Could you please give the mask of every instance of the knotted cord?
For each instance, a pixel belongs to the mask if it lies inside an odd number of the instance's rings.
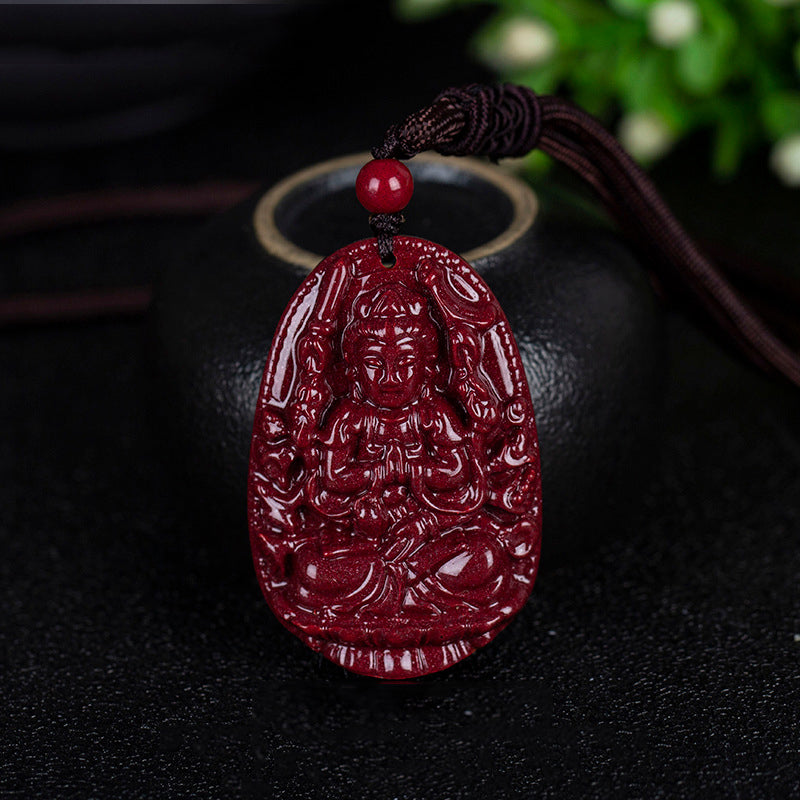
[[[383,140],[373,151],[374,157],[407,159],[428,149],[445,155],[486,156],[493,160],[520,156],[536,148],[575,171],[592,187],[611,216],[640,252],[645,254],[664,285],[680,288],[750,360],[766,370],[776,372],[800,387],[800,355],[778,336],[734,288],[722,270],[704,255],[664,202],[649,177],[597,119],[565,99],[538,95],[526,87],[506,84],[494,86],[473,85],[445,90],[429,105],[388,129]],[[383,234],[383,256],[391,256],[391,238],[399,229],[399,223],[387,224],[375,214],[371,224],[392,232]]]

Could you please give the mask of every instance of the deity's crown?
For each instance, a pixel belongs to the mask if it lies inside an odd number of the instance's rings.
[[[382,286],[359,298],[354,309],[357,318],[370,321],[389,320],[396,321],[405,318],[419,318],[425,315],[426,307],[425,300],[418,294],[403,286]]]
[[[356,339],[366,338],[383,341],[387,328],[400,329],[413,336],[427,362],[435,357],[438,351],[438,341],[437,330],[424,296],[401,284],[395,283],[385,283],[358,296],[349,314],[350,320],[343,333],[342,346],[346,359],[357,357],[358,347],[352,346]]]

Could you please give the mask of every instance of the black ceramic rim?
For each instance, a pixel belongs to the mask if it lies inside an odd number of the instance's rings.
[[[357,169],[372,158],[365,152],[321,162],[291,175],[278,183],[262,196],[255,208],[253,222],[257,240],[268,252],[286,262],[310,270],[317,266],[324,257],[300,247],[285,237],[276,223],[276,209],[289,194],[305,183],[313,181],[328,173]],[[508,198],[512,209],[511,221],[505,230],[484,244],[460,255],[471,264],[506,248],[520,238],[533,222],[538,210],[538,202],[535,194],[527,184],[509,172],[476,159],[461,158],[456,161],[433,153],[426,153],[415,157],[414,162],[439,165],[448,170],[467,172],[491,184]]]

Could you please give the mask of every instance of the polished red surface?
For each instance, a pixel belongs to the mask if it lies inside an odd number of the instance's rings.
[[[266,599],[280,621],[311,648],[352,671],[382,678],[409,678],[447,668],[490,641],[522,607],[530,594],[538,567],[541,520],[540,465],[532,405],[518,351],[505,316],[484,282],[460,257],[428,241],[402,236],[394,238],[395,267],[383,267],[374,239],[350,245],[325,259],[305,280],[284,313],[266,366],[255,418],[249,478],[249,521],[255,569]]]
[[[366,164],[360,171],[356,180],[356,194],[361,205],[370,213],[394,213],[402,211],[409,203],[413,194],[413,180],[410,170],[401,162],[394,159],[376,159]]]

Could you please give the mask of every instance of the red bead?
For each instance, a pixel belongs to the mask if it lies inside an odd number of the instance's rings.
[[[394,159],[376,159],[366,164],[360,171],[356,180],[356,191],[359,202],[369,213],[396,213],[402,211],[409,203],[413,194],[413,180],[410,170],[402,163]]]

